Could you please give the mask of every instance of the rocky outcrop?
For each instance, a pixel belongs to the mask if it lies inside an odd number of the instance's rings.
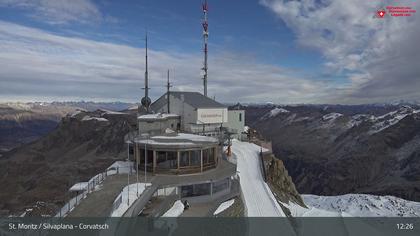
[[[267,182],[270,188],[275,195],[281,202],[288,203],[291,201],[304,207],[305,205],[293,182],[292,178],[289,175],[282,161],[278,159],[272,154],[271,154],[266,157],[264,157],[265,161],[267,178]]]

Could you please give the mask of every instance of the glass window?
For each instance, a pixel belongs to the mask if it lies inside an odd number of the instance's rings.
[[[157,168],[164,169],[170,169],[175,168],[177,167],[176,156],[176,152],[170,152],[162,151],[158,151],[157,154],[157,161],[156,159]]]
[[[203,165],[208,164],[209,162],[209,149],[204,149],[203,152]]]
[[[167,152],[167,159],[169,162],[170,168],[175,169],[177,168],[177,152]]]
[[[193,166],[200,166],[201,164],[201,157],[200,150],[192,150],[194,151],[190,151],[190,165]]]
[[[213,183],[213,193],[216,193],[224,190],[228,188],[229,184],[229,178],[227,178],[220,181],[216,182]]]
[[[180,154],[180,167],[190,166],[189,165],[189,152],[187,151],[181,151]]]
[[[147,150],[147,166],[153,166],[153,150]]]
[[[239,113],[239,122],[242,122],[242,113]]]
[[[139,149],[140,159],[140,164],[144,165],[144,160],[145,154],[144,153],[144,149]]]
[[[209,151],[209,163],[215,163],[215,157],[214,159],[215,152],[215,148],[210,148]]]
[[[210,183],[203,183],[205,184],[200,184],[184,186],[181,187],[181,197],[189,197],[205,195],[210,195]]]
[[[147,166],[153,166],[153,150],[147,150]],[[140,153],[140,165],[143,165],[144,167],[145,161],[145,149],[139,149]]]

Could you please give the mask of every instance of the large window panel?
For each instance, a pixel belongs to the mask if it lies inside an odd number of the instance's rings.
[[[190,165],[193,166],[200,166],[201,164],[201,155],[200,150],[192,150],[194,151],[190,151]]]
[[[216,193],[227,189],[229,185],[229,178],[226,178],[222,180],[217,182],[213,182],[213,193]]]
[[[180,167],[184,167],[189,166],[189,152],[187,151],[181,151],[180,154]]]

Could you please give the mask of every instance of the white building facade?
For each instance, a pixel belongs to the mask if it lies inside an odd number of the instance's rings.
[[[224,124],[228,122],[228,110],[226,106],[215,101],[197,92],[169,92],[169,112],[168,111],[168,93],[162,96],[151,105],[152,110],[156,113],[169,113],[180,115],[181,130],[193,133],[209,135],[211,136],[216,134]]]

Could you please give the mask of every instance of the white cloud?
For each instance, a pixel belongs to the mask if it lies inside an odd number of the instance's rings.
[[[415,9],[417,4],[412,1],[374,1],[356,0],[352,1],[310,0],[295,1],[283,0],[261,0],[260,3],[270,9],[280,17],[294,32],[300,45],[318,50],[324,55],[327,61],[325,65],[330,72],[338,74],[344,71],[351,71],[348,81],[352,84],[344,93],[337,92],[335,101],[347,103],[383,102],[398,99],[420,99],[420,72],[417,65],[420,60],[420,49],[417,45],[420,38],[420,20],[416,14],[410,17],[392,17],[388,15],[385,19],[379,19],[374,17],[375,12],[380,8],[390,5],[411,6]]]
[[[0,6],[7,7],[13,7],[28,10],[30,15],[35,18],[50,24],[64,24],[73,22],[86,23],[100,22],[103,18],[101,13],[95,4],[94,4],[89,0],[0,0]]]
[[[0,76],[0,100],[18,99],[31,97],[40,100],[67,100],[72,99],[137,101],[142,95],[144,68],[144,49],[129,46],[55,35],[45,31],[2,21],[0,21]],[[228,102],[246,102],[271,101],[283,103],[317,102],[328,94],[329,87],[326,82],[309,80],[294,72],[276,66],[259,63],[249,55],[242,55],[226,52],[215,52],[209,55],[209,96],[215,95],[218,100]],[[157,51],[151,48],[149,58],[151,85],[151,93],[154,99],[165,91],[166,71],[169,67],[172,71],[172,81],[175,90],[189,90],[202,91],[202,82],[201,78],[202,56],[201,51],[194,54]]]

